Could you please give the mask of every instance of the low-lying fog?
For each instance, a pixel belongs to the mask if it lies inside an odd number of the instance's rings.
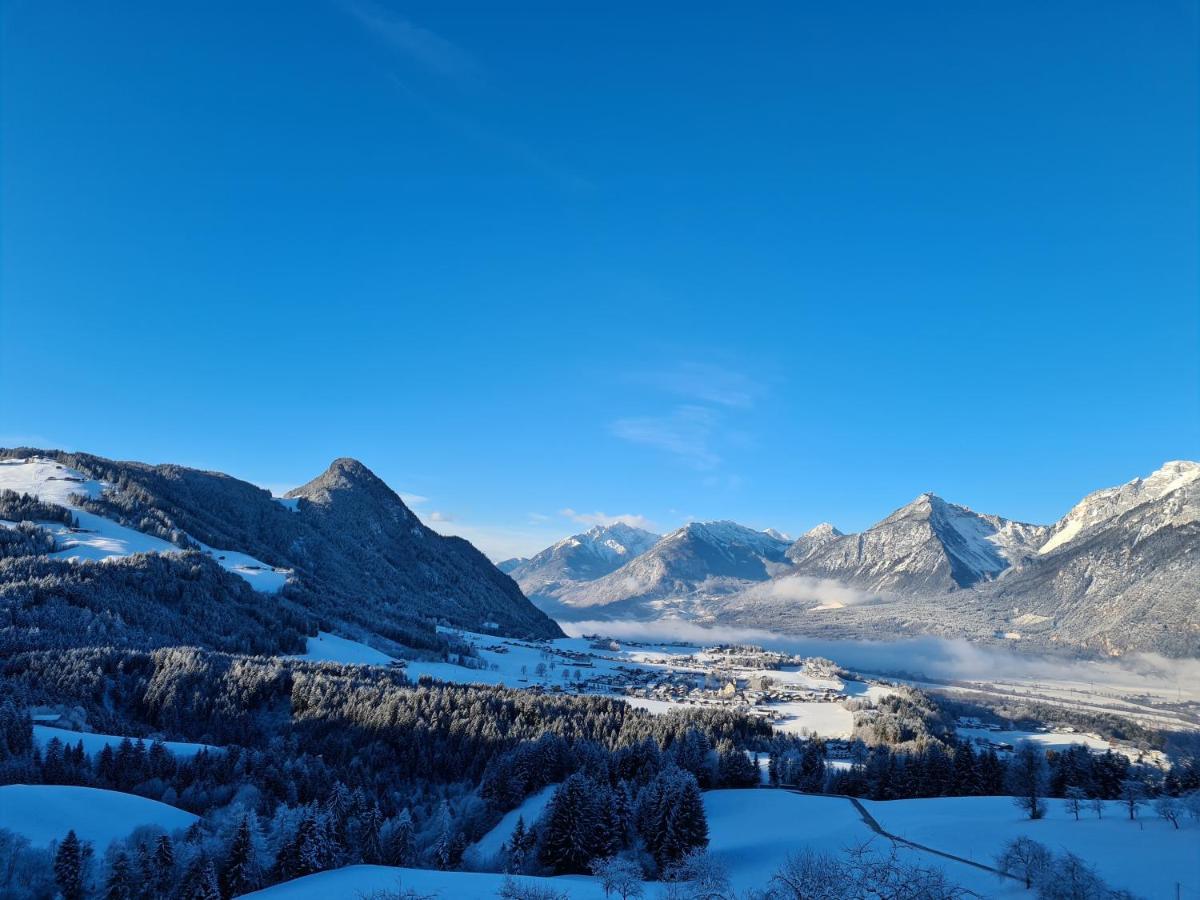
[[[1171,659],[1155,654],[1135,654],[1117,659],[1080,659],[1020,652],[999,647],[985,646],[962,640],[926,637],[885,642],[815,639],[751,628],[707,627],[680,620],[639,621],[597,620],[559,623],[571,635],[598,633],[620,639],[644,641],[685,641],[698,644],[748,643],[804,655],[827,657],[852,670],[870,674],[903,676],[911,680],[968,681],[982,684],[1004,682],[1039,687],[1039,695],[1053,688],[1091,696],[1096,700],[1120,697],[1126,701],[1141,694],[1162,702],[1200,701],[1200,659]]]

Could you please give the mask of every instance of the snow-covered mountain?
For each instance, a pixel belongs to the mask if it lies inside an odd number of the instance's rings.
[[[986,586],[982,597],[1006,623],[1005,632],[1027,639],[1043,638],[1107,653],[1149,649],[1174,655],[1200,655],[1200,463],[1173,461],[1148,477],[1089,495],[1056,525],[1042,552],[1009,577]]]
[[[977,513],[965,507],[952,504],[931,493],[925,493],[860,534],[835,535],[832,528],[819,530],[808,547],[795,548],[788,556],[795,561],[795,573],[811,577],[834,580],[869,591],[888,594],[903,593],[938,593],[967,587],[993,578],[1036,553],[1047,532],[1046,527],[1014,522],[997,516]]]
[[[651,548],[659,539],[659,535],[619,522],[607,525],[598,525],[583,533],[569,536],[513,567],[508,573],[529,597],[555,598],[578,583],[592,581],[610,573]]]
[[[664,536],[643,553],[603,577],[576,585],[558,594],[555,598],[567,612],[585,610],[590,615],[650,617],[688,612],[689,607],[708,598],[729,594],[754,583],[763,581],[787,568],[786,552],[790,544],[781,538],[728,521],[690,523]]]
[[[924,634],[1069,647],[1107,653],[1152,650],[1181,656],[1200,656],[1200,463],[1170,462],[1149,476],[1090,494],[1053,526],[1028,525],[977,513],[926,493],[862,533],[824,539],[818,547],[789,553],[796,565],[770,583],[722,600],[708,610],[710,621],[800,631],[832,637],[879,638]]]
[[[817,525],[802,535],[787,549],[786,557],[794,563],[798,563],[837,538],[844,536],[844,533],[828,522]]]
[[[1200,480],[1200,463],[1189,461],[1171,461],[1145,478],[1137,478],[1123,485],[1099,490],[1088,495],[1071,509],[1052,529],[1047,540],[1039,547],[1039,554],[1050,553],[1101,528],[1117,517],[1134,508],[1163,498],[1177,490]]]
[[[172,583],[147,594],[167,596],[192,569],[187,554],[208,557],[199,569],[216,605],[219,596],[246,607],[245,582],[274,599],[261,606],[305,617],[309,626],[337,622],[348,629],[374,633],[414,646],[439,646],[438,623],[527,637],[561,637],[560,628],[524,598],[517,586],[465,540],[440,535],[425,526],[384,482],[355,459],[336,459],[323,474],[282,498],[227,475],[175,466],[112,461],[87,454],[23,449],[0,451],[0,487],[17,493],[0,495],[0,519],[10,519],[0,544],[0,600],[39,605],[39,583],[62,582],[52,594],[96,599],[95,612],[108,614],[107,604],[123,590],[119,576],[148,583],[141,570],[150,567],[156,580]],[[170,609],[150,614],[138,640],[151,645],[169,630]],[[23,494],[40,496],[48,507],[33,511]],[[73,565],[104,560],[123,561],[115,566]],[[201,600],[195,585],[187,589],[189,599]],[[148,553],[161,560],[134,555]]]

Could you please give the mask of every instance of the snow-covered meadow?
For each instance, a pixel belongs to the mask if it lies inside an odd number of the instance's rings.
[[[72,828],[81,840],[91,842],[100,853],[113,841],[125,837],[138,827],[153,825],[170,832],[186,828],[198,819],[195,815],[169,805],[132,794],[95,788],[74,786],[13,784],[0,787],[0,827],[25,837],[35,846],[45,846],[62,839]]]
[[[1176,884],[1181,898],[1200,898],[1200,822],[1182,820],[1178,829],[1155,815],[1150,805],[1143,806],[1133,822],[1119,802],[1107,802],[1101,818],[1086,810],[1077,822],[1061,800],[1048,800],[1045,819],[1029,821],[1008,797],[953,797],[863,803],[883,828],[897,836],[979,862],[992,863],[1003,844],[1022,835],[1044,844],[1053,852],[1072,852],[1092,864],[1110,886],[1127,890],[1143,898],[1176,898]]]
[[[43,751],[48,743],[56,738],[65,745],[73,747],[82,742],[85,753],[91,756],[101,752],[106,746],[115,749],[127,738],[123,736],[78,731],[43,725],[35,724],[33,728],[33,738],[36,745]],[[203,750],[214,751],[218,749],[206,744],[175,741],[163,741],[164,746],[177,758],[190,758]],[[147,747],[152,741],[148,739],[143,739]]]
[[[1036,822],[1023,818],[1009,797],[951,798],[864,803],[883,830],[970,863],[900,844],[896,849],[901,862],[942,870],[952,881],[982,897],[1030,896],[1019,883],[969,863],[991,866],[1007,840],[1024,835],[1041,842],[1054,852],[1071,851],[1095,867],[1110,885],[1147,898],[1174,898],[1177,883],[1181,899],[1200,897],[1200,826],[1190,822],[1178,830],[1150,815],[1131,823],[1113,804],[1103,818],[1075,821],[1053,800],[1048,818]],[[806,849],[833,854],[868,843],[877,852],[888,853],[892,841],[874,831],[850,801],[839,797],[801,795],[780,790],[717,790],[703,795],[710,835],[709,854],[726,869],[733,888],[739,892],[765,887],[790,854]],[[445,898],[492,898],[504,880],[502,874],[441,872],[356,865],[281,884],[252,895],[267,900],[306,900],[317,897],[351,897],[399,885]],[[586,876],[525,880],[581,899],[604,896],[597,881]],[[489,851],[500,835],[510,833],[517,814],[515,810],[485,840]],[[535,821],[541,794],[521,808],[527,822]],[[648,885],[647,896],[656,896],[654,885]]]

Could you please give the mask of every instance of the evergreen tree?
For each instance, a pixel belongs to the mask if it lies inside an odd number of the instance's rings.
[[[392,866],[403,867],[408,866],[412,863],[414,847],[414,826],[410,811],[406,807],[393,819],[389,821],[384,848],[384,857],[387,864]]]
[[[261,874],[255,846],[255,837],[249,815],[244,815],[231,842],[222,874],[222,882],[225,897],[239,896],[256,889],[260,886]]]
[[[587,873],[590,861],[596,856],[595,843],[596,810],[593,801],[596,785],[589,777],[582,773],[576,773],[565,780],[554,794],[542,819],[540,861],[557,874],[574,873]]]
[[[70,830],[57,849],[53,864],[54,876],[63,900],[83,900],[86,888],[86,879],[85,870],[86,852],[84,844],[79,840],[74,830]]]
[[[524,869],[525,861],[532,835],[526,828],[523,816],[519,816],[505,848],[507,856],[506,872],[520,874]]]
[[[294,877],[300,877],[322,871],[329,867],[333,853],[325,825],[324,818],[310,809],[301,821],[295,839],[295,868]]]
[[[453,868],[455,850],[454,846],[455,836],[453,821],[448,802],[443,800],[439,808],[437,828],[437,838],[433,850],[434,863],[437,868],[444,871]]]
[[[104,900],[133,900],[136,894],[129,859],[125,852],[119,852],[114,859],[105,886]]]
[[[175,859],[173,843],[169,835],[163,834],[156,840],[152,861],[154,875],[153,882],[153,890],[156,897],[167,897],[174,882],[175,872]]]
[[[384,851],[382,841],[383,816],[378,804],[374,803],[368,806],[362,813],[358,833],[358,846],[361,851],[362,861],[367,864],[382,864],[384,860]]]
[[[219,884],[214,864],[206,854],[200,853],[189,868],[185,876],[178,895],[179,900],[222,900]]]

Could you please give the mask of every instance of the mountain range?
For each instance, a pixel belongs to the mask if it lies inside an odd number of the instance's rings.
[[[1052,525],[1027,524],[965,508],[926,492],[862,532],[847,534],[826,522],[793,540],[728,521],[692,522],[662,535],[621,523],[602,525],[560,541],[531,557],[493,564],[468,541],[429,530],[387,485],[358,460],[339,458],[315,479],[281,497],[231,476],[178,466],[113,461],[89,454],[19,448],[0,455],[0,651],[106,643],[153,647],[183,641],[236,652],[287,652],[319,629],[377,637],[416,649],[446,650],[440,625],[535,639],[562,635],[556,619],[681,619],[709,625],[747,626],[823,637],[881,639],[927,634],[1114,655],[1147,649],[1177,656],[1200,656],[1200,462],[1171,462],[1144,478],[1089,494]]]
[[[1200,462],[1172,461],[1149,476],[1087,495],[1052,526],[1029,524],[976,512],[926,492],[861,533],[845,534],[825,522],[788,544],[775,532],[758,531],[729,522],[691,523],[664,536],[637,556],[613,555],[600,575],[559,555],[552,578],[545,578],[540,563],[548,550],[513,568],[511,574],[536,604],[560,619],[682,618],[706,624],[755,626],[822,636],[876,639],[921,634],[1014,642],[1108,654],[1147,650],[1186,656],[1200,655]],[[606,534],[602,527],[587,533],[588,544],[604,543]]]
[[[23,448],[0,451],[0,508],[0,517],[14,534],[21,518],[52,532],[51,546],[0,542],[0,609],[22,609],[27,628],[11,625],[1,642],[11,649],[47,638],[46,616],[33,615],[38,606],[70,596],[94,613],[86,624],[117,640],[109,604],[119,588],[95,583],[124,571],[139,577],[149,551],[175,560],[155,567],[153,578],[170,586],[196,572],[246,608],[247,584],[259,592],[255,613],[266,611],[311,634],[319,628],[378,635],[406,646],[436,648],[444,643],[436,631],[439,624],[526,638],[560,637],[559,626],[527,600],[516,584],[465,539],[442,536],[425,526],[387,485],[356,459],[336,459],[322,474],[279,499],[264,489],[227,475],[176,466],[113,461],[88,454]],[[133,617],[143,624],[134,643],[160,643],[170,610],[143,608],[164,592],[161,584],[137,604],[124,606],[123,623]],[[23,514],[21,496],[37,495],[45,507]],[[41,589],[49,578],[55,589]],[[88,566],[100,560],[114,565]]]

